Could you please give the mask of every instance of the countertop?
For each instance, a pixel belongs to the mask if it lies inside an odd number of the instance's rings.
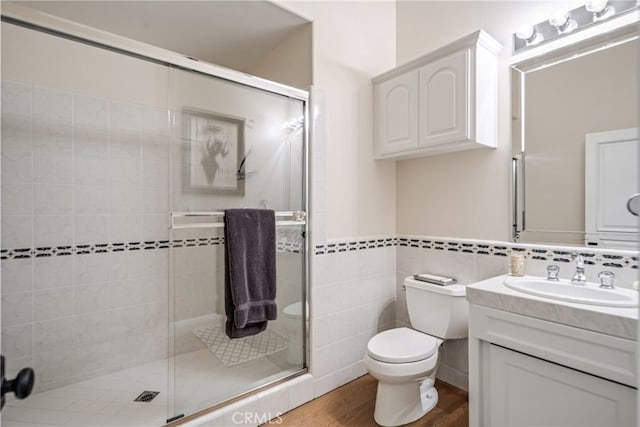
[[[470,303],[510,312],[592,331],[637,341],[639,308],[622,308],[598,306],[552,300],[522,293],[506,287],[503,282],[510,275],[503,275],[475,283],[467,286],[466,298]]]

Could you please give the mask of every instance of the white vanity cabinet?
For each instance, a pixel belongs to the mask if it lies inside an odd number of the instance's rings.
[[[469,352],[470,356],[470,425],[475,426],[612,426],[636,426],[636,355],[637,341],[609,335],[478,305],[471,303],[470,308]]]
[[[481,147],[497,147],[497,55],[501,48],[500,44],[481,30],[373,79],[374,93],[374,150],[376,159],[417,157]]]

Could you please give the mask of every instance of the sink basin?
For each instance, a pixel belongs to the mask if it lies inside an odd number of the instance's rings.
[[[588,283],[584,285],[576,285],[572,284],[567,280],[561,280],[556,282],[547,280],[543,278],[527,277],[512,277],[505,279],[504,285],[509,288],[519,292],[546,298],[582,304],[613,307],[638,307],[638,292],[634,290],[617,288],[611,289],[604,289],[593,283]]]

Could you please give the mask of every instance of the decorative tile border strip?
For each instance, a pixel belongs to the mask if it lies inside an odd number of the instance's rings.
[[[206,246],[215,246],[224,244],[224,237],[209,237],[207,238],[196,238],[169,240],[148,241],[140,242],[116,243],[84,244],[44,247],[9,249],[0,249],[0,260],[22,259],[90,254],[110,253],[131,251],[152,250]],[[302,244],[297,242],[281,241],[277,241],[277,252],[302,253]]]
[[[358,250],[393,246],[414,248],[502,257],[508,257],[511,252],[518,252],[524,254],[525,258],[544,261],[564,263],[572,262],[571,256],[573,252],[578,252],[585,257],[585,265],[599,265],[605,267],[638,269],[638,255],[631,255],[633,251],[620,251],[594,250],[582,247],[573,249],[559,246],[517,244],[502,242],[451,239],[409,236],[370,239],[366,240],[354,240],[314,246],[314,255],[321,255]]]
[[[366,239],[342,242],[330,243],[323,245],[316,245],[313,251],[315,255],[320,255],[361,250],[384,247],[393,247],[397,246],[397,238],[393,237],[394,238],[386,238]]]

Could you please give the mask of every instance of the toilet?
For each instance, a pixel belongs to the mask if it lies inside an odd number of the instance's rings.
[[[298,301],[286,306],[283,310],[284,317],[288,319],[285,323],[286,333],[289,338],[289,342],[287,354],[287,362],[294,364],[298,364],[302,363],[302,354],[300,350],[302,347],[301,319],[303,318],[302,305],[301,301]],[[309,314],[308,304],[306,306],[307,319]]]
[[[415,421],[434,408],[438,400],[438,393],[434,386],[438,359],[438,349],[445,339],[467,338],[468,334],[468,304],[465,298],[466,292],[465,286],[460,284],[442,286],[416,280],[412,277],[407,277],[404,281],[409,316],[412,328],[401,327],[382,332],[369,339],[364,362],[369,373],[378,380],[378,384],[374,416],[376,422],[383,426],[398,426]]]

